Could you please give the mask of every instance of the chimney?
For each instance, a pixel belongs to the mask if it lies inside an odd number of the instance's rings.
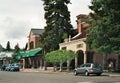
[[[81,33],[82,33],[82,23],[80,19],[77,19],[77,24],[78,34]]]

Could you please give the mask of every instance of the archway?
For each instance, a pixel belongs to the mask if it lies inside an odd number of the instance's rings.
[[[77,55],[77,66],[79,66],[84,63],[84,54],[82,50],[78,50],[77,53],[78,57]]]

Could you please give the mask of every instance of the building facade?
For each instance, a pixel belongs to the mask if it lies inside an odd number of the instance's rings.
[[[85,42],[86,38],[86,31],[89,27],[89,24],[88,24],[83,21],[84,19],[88,19],[89,17],[89,16],[82,14],[81,14],[77,16],[77,21],[76,19],[77,25],[78,34],[71,38],[67,39],[68,40],[64,42],[59,44],[60,49],[72,50],[73,51],[77,53],[78,55],[79,56],[75,58],[75,67],[77,67],[82,64],[84,63],[91,62],[95,62],[101,64],[103,66],[104,66],[105,69],[108,69],[109,64],[112,63],[113,65],[113,70],[117,70],[120,69],[120,58],[117,54],[111,53],[113,54],[106,55],[104,58],[104,55],[95,53],[95,52],[90,50],[86,44]]]
[[[41,39],[40,36],[43,32],[45,30],[41,29],[31,29],[31,30],[28,37],[28,50],[37,48],[39,43],[40,41],[41,43]]]
[[[21,65],[23,69],[26,68],[41,68],[42,70],[43,64],[43,57],[42,48],[40,48],[39,44],[41,41],[41,37],[40,36],[43,32],[45,30],[41,29],[31,29],[31,30],[28,37],[28,44],[27,51],[20,52],[18,55],[18,59],[20,59]]]

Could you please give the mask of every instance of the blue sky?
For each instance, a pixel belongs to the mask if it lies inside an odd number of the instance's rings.
[[[31,28],[44,28],[45,24],[44,14],[43,3],[41,0],[0,0],[0,44],[4,47],[6,47],[7,41],[10,41],[10,44],[12,48],[18,43],[21,49],[22,48],[23,48],[27,42],[28,41],[27,37],[29,34]],[[71,16],[71,23],[76,29],[76,16],[80,14],[88,14],[90,12],[90,8],[89,10],[88,5],[90,5],[90,1],[92,0],[71,0],[71,3],[73,3],[68,5],[68,6]]]

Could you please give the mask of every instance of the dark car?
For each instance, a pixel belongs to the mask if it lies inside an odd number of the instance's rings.
[[[9,71],[20,71],[19,65],[13,64],[9,67]]]
[[[87,64],[83,64],[79,67],[74,69],[74,75],[83,74],[87,76],[89,76],[91,74],[95,74],[99,76],[100,75],[103,73],[103,70],[101,65],[96,63],[85,63]]]

